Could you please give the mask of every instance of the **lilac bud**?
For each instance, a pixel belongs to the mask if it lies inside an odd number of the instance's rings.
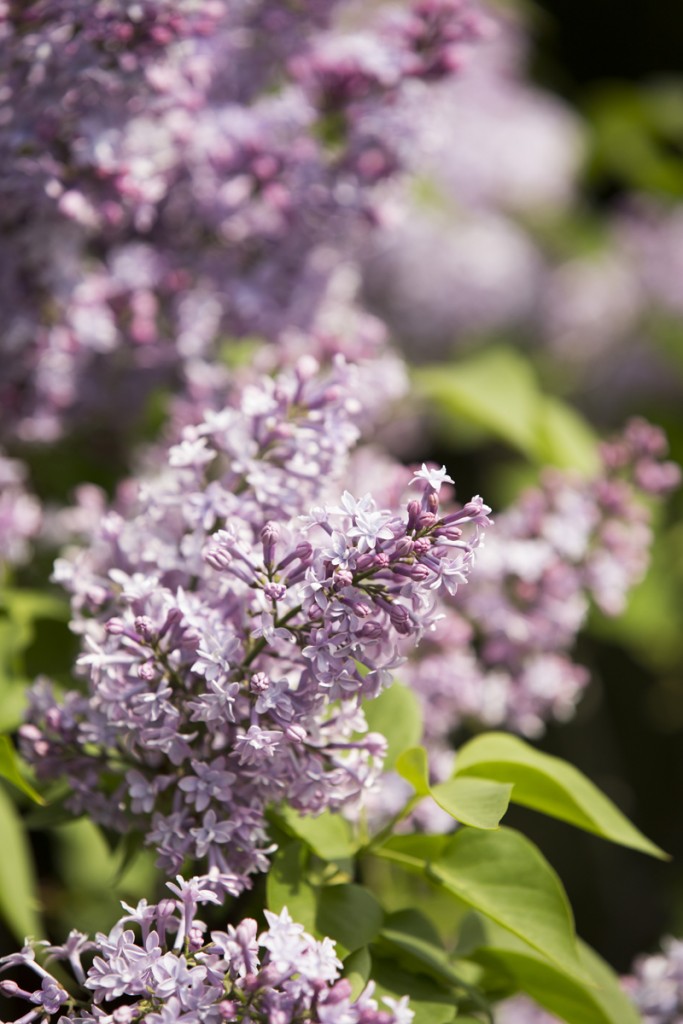
[[[439,527],[435,532],[435,536],[452,541],[456,541],[460,539],[463,531],[458,527],[453,525],[451,526]]]
[[[115,617],[108,620],[105,624],[105,629],[108,634],[113,636],[126,634],[126,627],[122,620]]]
[[[349,571],[340,569],[335,573],[334,580],[335,584],[338,589],[353,585],[353,574]]]
[[[286,726],[284,732],[287,737],[297,743],[303,743],[306,739],[306,731],[302,726],[291,724]]]
[[[262,672],[258,672],[253,675],[250,680],[250,688],[253,693],[259,694],[265,692],[268,688],[270,684],[270,680],[266,673]]]
[[[412,532],[416,527],[417,521],[421,511],[421,506],[419,501],[415,500],[411,500],[407,505],[408,517],[407,530]]]
[[[407,609],[401,605],[393,604],[389,606],[389,617],[392,624],[398,633],[406,636],[410,631],[410,619]]]
[[[426,511],[419,514],[417,521],[417,528],[421,530],[431,528],[437,521],[434,512]]]
[[[410,556],[412,554],[414,547],[414,543],[412,539],[404,535],[403,537],[399,538],[396,544],[395,549],[396,557],[403,558]]]
[[[207,549],[204,553],[204,560],[215,569],[220,571],[228,568],[233,560],[233,558],[229,551],[223,547],[213,546]]]
[[[154,638],[156,631],[152,620],[147,616],[137,616],[134,623],[136,632],[147,642],[151,642]]]
[[[237,1012],[237,1004],[231,1000],[222,1000],[218,1005],[218,1009],[221,1019],[227,1022],[234,1020]]]
[[[414,550],[416,554],[421,555],[427,554],[431,550],[432,542],[428,537],[420,537],[415,540],[414,545]]]
[[[359,635],[364,638],[370,640],[379,640],[384,634],[384,630],[380,623],[373,621],[373,622],[365,622],[359,631]]]
[[[393,570],[396,575],[402,576],[421,582],[428,578],[431,574],[427,566],[420,563],[416,563],[412,565],[399,564],[394,566]]]
[[[280,529],[276,522],[268,521],[260,531],[260,536],[263,546],[263,551],[264,563],[268,566],[272,566],[274,562],[275,548],[280,536]]]
[[[156,675],[154,664],[148,661],[138,665],[137,674],[140,679],[146,681],[152,681]]]
[[[269,582],[264,585],[263,590],[266,597],[272,601],[277,601],[282,599],[285,595],[287,591],[287,587],[282,583]]]

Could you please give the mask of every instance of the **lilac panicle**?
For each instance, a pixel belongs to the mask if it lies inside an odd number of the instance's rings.
[[[203,367],[215,367],[221,340],[238,335],[278,339],[285,329],[309,329],[323,300],[332,269],[377,222],[377,186],[400,172],[409,124],[386,117],[416,85],[449,76],[480,31],[480,19],[463,0],[429,0],[349,37],[333,19],[338,0],[301,4],[215,0],[144,0],[128,5],[108,0],[6,0],[0,8],[0,90],[3,100],[0,171],[2,241],[0,285],[4,311],[0,435],[48,442],[75,423],[95,417],[117,430],[122,393],[131,416],[155,386],[182,378],[189,388]]]
[[[624,608],[629,591],[645,576],[652,538],[649,507],[644,498],[662,496],[679,483],[680,467],[666,460],[666,439],[659,429],[637,418],[628,424],[620,437],[601,446],[602,466],[597,475],[586,480],[567,471],[545,470],[540,486],[523,494],[509,509],[497,516],[468,587],[458,590],[418,653],[401,672],[424,699],[427,738],[435,753],[462,721],[471,718],[491,727],[503,726],[533,737],[541,732],[547,720],[569,718],[589,678],[586,669],[572,661],[571,652],[592,600],[606,615],[618,615]]]
[[[316,370],[308,357],[275,377],[247,383],[233,394],[233,403],[186,430],[157,470],[122,491],[120,503],[97,521],[89,544],[56,561],[55,578],[72,593],[73,627],[83,640],[77,664],[86,689],[57,698],[47,680],[33,687],[27,721],[20,731],[22,749],[42,779],[65,778],[70,787],[69,807],[116,831],[141,830],[166,872],[175,873],[191,862],[218,892],[240,892],[253,872],[267,870],[270,846],[264,814],[267,806],[282,802],[311,815],[357,804],[378,779],[384,750],[383,738],[368,732],[359,702],[377,695],[391,680],[393,670],[434,621],[439,592],[453,593],[466,580],[490,510],[479,499],[441,511],[439,490],[450,478],[443,469],[418,472],[408,502],[382,509],[368,493],[358,498],[340,487],[351,446],[357,441],[356,370],[339,356],[329,370]]]
[[[369,982],[359,997],[352,999],[350,982],[340,976],[342,967],[332,939],[314,940],[284,909],[278,914],[265,911],[268,927],[260,933],[256,920],[245,919],[223,931],[208,931],[206,924],[194,916],[200,904],[215,900],[215,894],[179,876],[176,883],[167,883],[177,898],[150,905],[143,899],[135,908],[123,904],[125,912],[108,933],[98,933],[93,940],[73,930],[64,944],[49,946],[45,951],[47,959],[61,961],[71,971],[80,993],[78,999],[50,974],[37,957],[42,944],[29,941],[21,952],[0,958],[0,973],[23,967],[38,977],[36,990],[24,989],[10,978],[0,983],[2,993],[28,1002],[31,1008],[20,1020],[26,1024],[39,1020],[48,1024],[67,1022],[110,1024],[176,1024],[200,1020],[206,1024],[243,1024],[259,1019],[285,1024],[411,1024],[413,1014],[404,998],[397,1001],[385,996],[382,1009],[373,995],[375,983]]]

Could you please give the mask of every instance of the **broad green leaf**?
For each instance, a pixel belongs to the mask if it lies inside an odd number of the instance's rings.
[[[506,828],[490,831],[463,828],[452,836],[440,856],[429,865],[429,874],[465,903],[507,929],[563,968],[580,974],[572,914],[565,892],[556,874],[537,848],[520,833]]]
[[[584,943],[578,940],[578,952],[586,982],[550,963],[525,944],[494,928],[490,943],[473,952],[472,958],[490,969],[495,978],[503,972],[519,991],[524,992],[550,1012],[571,1024],[638,1024],[639,1018],[633,1004],[623,991],[617,977],[602,959]]]
[[[450,836],[446,834],[435,834],[413,833],[415,834],[397,835],[391,836],[383,845],[382,849],[395,852],[408,858],[422,862],[437,859],[443,852],[450,840]]]
[[[523,357],[511,350],[502,348],[491,348],[467,360],[445,366],[426,367],[413,371],[417,390],[446,414],[452,414],[484,429],[532,457],[536,440],[537,387],[531,367]]]
[[[441,808],[462,824],[482,829],[496,829],[508,808],[513,787],[508,783],[501,783],[473,776],[457,776],[449,781],[431,786],[431,795]]]
[[[383,995],[398,998],[407,995],[410,999],[410,1007],[414,1013],[413,1024],[449,1024],[456,1019],[457,1006],[451,993],[432,978],[419,974],[412,974],[396,966],[393,962],[373,955],[372,972],[371,977],[377,983],[374,995],[382,1009],[387,1009],[382,1002]]]
[[[535,450],[536,458],[540,461],[564,468],[574,468],[588,475],[597,473],[600,466],[597,439],[591,427],[573,408],[556,398],[545,395],[539,405],[539,424]]]
[[[277,851],[271,862],[271,866],[266,879],[266,899],[268,908],[277,914],[286,906],[293,919],[302,924],[310,934],[315,931],[317,900],[315,891],[306,878],[308,851],[302,842],[296,840],[282,845]]]
[[[415,369],[414,376],[417,390],[441,413],[484,430],[514,447],[536,462],[574,468],[584,473],[594,472],[598,466],[596,438],[590,428],[577,412],[557,398],[542,393],[531,363],[519,352],[505,347],[488,348],[466,360],[451,364]]]
[[[301,815],[289,807],[283,807],[278,810],[278,816],[288,831],[304,841],[316,855],[327,861],[336,861],[352,857],[358,850],[360,843],[353,837],[351,827],[348,822],[339,815],[327,811],[315,817]]]
[[[324,887],[319,892],[316,926],[318,933],[334,939],[337,944],[338,952],[341,957],[373,942],[382,927],[384,916],[382,908],[370,891],[359,885],[351,883]]]
[[[643,835],[593,783],[577,769],[563,760],[536,750],[521,739],[507,734],[492,732],[476,737],[459,750],[456,761],[455,777],[475,776],[513,784],[512,801],[561,819],[617,843],[664,859],[668,856]]]
[[[19,758],[9,737],[3,734],[0,738],[0,776],[6,779],[36,803],[41,804],[46,803],[38,792],[24,779],[19,769]]]
[[[0,733],[8,733],[16,730],[24,720],[27,703],[27,690],[30,685],[30,680],[18,677],[6,678],[0,668]]]
[[[69,618],[69,603],[65,599],[49,593],[17,588],[10,588],[0,591],[0,604],[7,609],[11,618],[18,622],[31,622],[37,619],[50,619],[65,620]]]
[[[405,750],[418,744],[422,735],[422,716],[419,702],[413,690],[395,681],[375,699],[363,704],[363,710],[370,730],[381,733],[387,739],[388,747],[384,765],[385,770],[390,770],[394,767],[397,757]]]
[[[406,909],[390,915],[386,920],[380,936],[381,947],[383,952],[391,951],[393,947],[397,961],[415,972],[425,972],[443,984],[464,987],[461,980],[449,962],[447,954],[436,929],[428,918],[418,910]]]
[[[39,937],[44,933],[38,909],[37,885],[30,846],[27,840],[23,824],[11,799],[5,790],[0,786],[0,835],[2,839],[2,854],[0,858],[0,915],[18,940],[23,942],[26,936]]]
[[[351,1000],[356,1000],[366,986],[371,977],[372,961],[370,953],[367,947],[361,947],[343,959],[344,975],[351,984]]]
[[[413,747],[400,754],[396,761],[395,767],[397,772],[412,785],[419,796],[425,796],[430,795],[430,790],[427,751],[422,747]]]
[[[487,779],[459,777],[431,786],[429,782],[427,753],[423,747],[413,747],[403,752],[396,760],[396,769],[415,789],[417,796],[422,797],[431,795],[440,807],[460,822],[477,828],[496,829],[509,804],[512,786]]]

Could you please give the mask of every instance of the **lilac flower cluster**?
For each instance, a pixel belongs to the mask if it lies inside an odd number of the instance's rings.
[[[42,510],[38,499],[27,490],[27,471],[25,466],[20,460],[7,458],[0,449],[0,579],[4,567],[25,563],[30,555],[32,542],[41,529],[42,521]]]
[[[168,453],[166,465],[102,518],[89,546],[57,561],[54,577],[73,593],[73,628],[83,637],[78,666],[87,683],[87,693],[69,692],[59,699],[45,680],[32,690],[28,720],[20,731],[23,752],[43,780],[65,776],[71,789],[70,808],[118,831],[140,829],[168,873],[198,861],[218,891],[237,892],[249,884],[249,874],[269,867],[265,808],[282,802],[309,814],[352,804],[370,787],[381,769],[385,739],[368,733],[359,701],[379,694],[399,660],[399,641],[415,644],[433,621],[436,594],[465,582],[488,510],[479,497],[443,515],[437,492],[448,474],[426,469],[417,473],[418,494],[401,510],[380,508],[369,494],[359,499],[335,489],[349,449],[356,439],[353,368],[338,359],[331,371],[316,374],[315,362],[305,357],[288,372],[243,387],[230,406],[189,428]]]
[[[641,420],[631,421],[620,438],[602,446],[602,471],[593,479],[582,479],[561,470],[546,470],[539,488],[526,492],[511,508],[496,517],[496,526],[479,555],[473,580],[449,602],[444,616],[422,646],[418,658],[411,659],[401,673],[424,699],[426,733],[433,751],[450,749],[448,737],[463,719],[472,718],[488,726],[504,726],[530,736],[539,735],[548,719],[568,718],[589,678],[586,670],[571,660],[571,649],[586,618],[591,599],[607,616],[621,613],[629,591],[645,574],[651,540],[650,514],[644,497],[664,494],[679,483],[680,469],[665,460],[666,442],[661,431]]]
[[[661,952],[651,955],[644,955],[637,958],[633,966],[632,974],[622,979],[622,984],[642,1015],[643,1024],[680,1024],[683,1019],[683,941],[673,938],[663,939]]]
[[[550,1014],[525,996],[515,996],[496,1007],[494,1020],[496,1024],[561,1024],[560,1019]]]
[[[370,981],[358,998],[352,998],[351,983],[341,976],[342,965],[331,939],[315,940],[283,910],[279,915],[265,910],[268,928],[259,934],[257,922],[248,918],[224,931],[211,930],[195,916],[199,903],[218,902],[214,892],[180,878],[167,884],[175,897],[150,905],[143,899],[134,907],[123,904],[125,912],[108,934],[98,933],[94,940],[74,929],[62,945],[28,941],[21,951],[0,959],[0,972],[23,967],[37,977],[39,984],[33,992],[10,978],[0,982],[0,991],[6,996],[25,1000],[32,1006],[16,1024],[57,1021],[108,1024],[190,1024],[199,1020],[211,1024],[238,1024],[263,1020],[276,1024],[410,1024],[414,1016],[405,998],[383,997],[384,1009],[373,996],[375,985]],[[70,971],[74,994],[40,962],[41,946],[46,957],[63,963]]]
[[[330,25],[335,0],[295,6],[262,0],[241,3],[147,0],[132,5],[115,0],[33,0],[27,4],[7,0],[0,9],[0,88],[4,104],[0,147],[3,243],[0,284],[6,316],[0,428],[29,440],[53,439],[73,414],[115,417],[122,384],[130,414],[154,385],[189,362],[214,357],[218,342],[237,333],[277,338],[284,327],[309,327],[324,292],[335,253],[345,252],[351,237],[377,219],[372,194],[401,164],[399,133],[408,131],[407,121],[388,116],[416,86],[451,74],[481,25],[464,0],[423,0],[372,29],[346,34]]]

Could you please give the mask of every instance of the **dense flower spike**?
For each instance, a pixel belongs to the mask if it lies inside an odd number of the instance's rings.
[[[283,909],[279,915],[265,910],[268,926],[260,935],[256,920],[246,919],[224,931],[210,931],[195,915],[199,904],[216,900],[213,893],[179,876],[176,883],[167,883],[175,897],[150,906],[144,899],[135,907],[123,905],[126,912],[107,934],[98,933],[94,940],[73,930],[64,944],[49,946],[41,952],[70,968],[75,996],[40,963],[41,943],[27,942],[22,951],[0,959],[0,972],[23,967],[38,978],[38,987],[32,992],[11,979],[0,982],[2,994],[25,1000],[32,1006],[20,1021],[107,1022],[111,1024],[187,1024],[200,1020],[206,1024],[240,1024],[259,1020],[280,1024],[410,1024],[414,1016],[405,998],[382,997],[380,1009],[371,981],[357,998],[352,998],[350,982],[340,976],[342,966],[331,939],[315,940]]]
[[[317,374],[309,357],[287,373],[244,387],[231,406],[186,430],[159,473],[141,483],[136,496],[103,517],[89,547],[57,561],[55,577],[73,593],[74,628],[84,639],[78,665],[88,684],[87,696],[73,691],[57,701],[47,681],[34,687],[28,723],[21,728],[23,750],[43,779],[64,774],[72,790],[69,806],[116,830],[140,829],[170,873],[197,860],[218,891],[237,892],[249,883],[249,874],[268,867],[265,808],[281,801],[309,814],[356,803],[380,772],[385,740],[367,731],[359,700],[379,694],[400,659],[399,647],[416,643],[435,618],[435,598],[440,589],[452,594],[466,580],[488,510],[479,497],[444,515],[439,510],[439,491],[447,472],[422,469],[404,510],[379,508],[369,493],[359,499],[347,491],[331,501],[349,449],[356,439],[353,367],[338,359],[331,371]]]
[[[571,661],[571,651],[592,601],[608,616],[622,612],[629,590],[641,580],[647,567],[651,535],[648,507],[642,498],[664,494],[680,481],[680,469],[664,459],[667,445],[662,432],[641,420],[632,420],[620,438],[602,446],[603,468],[598,476],[587,480],[559,470],[546,470],[539,488],[526,492],[510,509],[496,517],[496,526],[477,560],[476,572],[468,587],[459,591],[416,658],[401,672],[424,698],[427,737],[437,750],[464,719],[472,718],[490,727],[504,726],[530,736],[540,734],[547,720],[569,718],[588,679],[587,670]]]
[[[329,252],[344,253],[352,236],[375,221],[374,187],[395,173],[401,163],[396,117],[384,118],[416,84],[449,75],[478,31],[478,20],[462,0],[434,0],[354,36],[327,32],[335,0],[299,5],[251,2],[142,0],[134,5],[111,0],[29,1],[9,0],[0,11],[0,86],[5,107],[0,154],[4,259],[0,285],[5,313],[0,431],[36,441],[53,439],[74,414],[115,420],[121,381],[130,413],[156,383],[188,370],[234,333],[278,338],[283,329],[312,324],[333,264]]]

